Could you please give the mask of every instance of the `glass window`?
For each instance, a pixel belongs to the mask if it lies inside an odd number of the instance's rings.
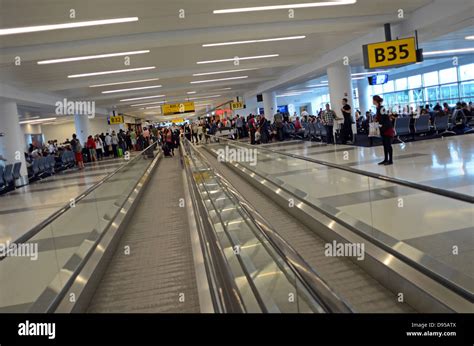
[[[425,73],[423,76],[424,82],[424,86],[431,86],[438,85],[438,71],[433,71],[435,72]]]
[[[383,92],[383,85],[375,85],[372,87],[373,93],[371,94],[376,95],[378,95],[383,94],[384,90]]]
[[[425,88],[425,97],[426,97],[425,101],[428,103],[436,103],[439,99],[439,87],[437,86],[435,87]]]
[[[459,67],[460,71],[460,80],[463,81],[470,80],[474,80],[474,62],[473,64],[463,65],[462,65]]]
[[[473,98],[474,96],[474,82],[463,82],[465,83],[461,83],[461,98],[467,103],[466,98]]]
[[[407,89],[407,78],[403,78],[395,80],[395,89],[398,91],[403,91]]]
[[[442,102],[447,102],[453,100],[457,101],[459,98],[459,93],[458,84],[456,83],[457,84],[445,85],[441,86],[440,89],[440,98]]]
[[[386,93],[393,92],[394,90],[394,82],[392,81],[387,82],[384,86],[383,84],[383,89],[384,93]]]
[[[457,71],[456,67],[451,68],[445,69],[439,71],[439,83],[442,84],[457,82]]]
[[[409,77],[408,78],[408,84],[410,89],[413,89],[422,87],[422,80],[421,75],[417,75]]]

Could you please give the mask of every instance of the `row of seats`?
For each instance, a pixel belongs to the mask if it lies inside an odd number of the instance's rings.
[[[64,151],[61,156],[61,160],[57,161],[55,157],[51,155],[34,159],[29,169],[28,176],[30,182],[32,182],[54,174],[57,172],[71,168],[75,166],[75,157],[73,151]],[[15,181],[21,177],[20,170],[21,172],[21,162],[17,162],[13,164],[9,164],[4,167],[0,165],[0,194],[5,194],[15,189]]]
[[[304,135],[302,136],[306,139],[313,140],[323,140],[323,138],[326,138],[327,134],[326,128],[318,121],[317,122],[311,123],[312,122],[303,123],[304,131]]]
[[[32,163],[30,172],[29,173],[29,177],[30,181],[38,180],[46,176],[50,176],[54,174],[59,171],[62,171],[75,166],[75,157],[73,151],[64,151],[61,156],[61,161],[57,162],[55,157],[51,155],[35,159]]]
[[[3,194],[15,189],[15,180],[20,178],[21,162],[17,162],[13,164],[9,164],[4,167],[0,165],[0,194]]]
[[[430,123],[430,115],[423,115],[414,120],[414,131],[412,132],[410,124],[410,117],[400,117],[396,119],[394,127],[396,135],[398,140],[402,141],[401,139],[402,137],[412,135],[413,139],[415,138],[415,135],[419,135],[428,133],[434,130],[437,134],[450,133],[454,133],[449,131],[450,127],[449,116],[434,117],[433,127]]]

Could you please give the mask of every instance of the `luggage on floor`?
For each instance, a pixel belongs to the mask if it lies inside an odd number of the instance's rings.
[[[123,157],[123,150],[120,148],[117,149],[118,153],[118,157]]]

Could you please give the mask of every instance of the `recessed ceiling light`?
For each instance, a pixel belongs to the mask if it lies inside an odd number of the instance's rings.
[[[256,56],[244,57],[236,57],[227,59],[223,59],[206,61],[200,61],[196,63],[198,64],[208,64],[212,63],[229,62],[239,60],[239,61],[246,60],[260,59],[277,57],[280,55],[278,54],[273,54],[269,55]]]
[[[50,121],[56,120],[58,118],[54,117],[52,118],[43,118],[34,120],[30,120],[20,121],[19,124],[32,124],[45,122]]]
[[[230,70],[222,71],[210,72],[193,74],[193,76],[201,76],[217,74],[235,73],[240,72],[248,71],[253,70],[257,70],[257,68],[248,68],[250,69],[246,69]]]
[[[75,28],[93,26],[113,24],[123,23],[130,22],[138,21],[140,19],[137,17],[128,17],[124,18],[120,18],[100,20],[87,21],[67,23],[46,25],[23,27],[14,28],[0,29],[0,36],[16,34],[28,33],[46,31],[54,30]]]
[[[89,86],[92,88],[99,87],[111,86],[124,84],[128,84],[139,83],[143,82],[156,81],[160,79],[158,78],[154,78],[152,79],[138,80],[121,82],[102,84],[93,85]]]
[[[472,36],[466,36],[465,39],[468,40],[474,40],[474,35],[470,35]]]
[[[131,107],[148,106],[146,105],[162,104],[166,102],[164,101],[159,101],[155,102],[152,102],[139,104],[131,105]]]
[[[225,46],[230,45],[249,44],[256,43],[271,42],[275,41],[292,40],[303,39],[307,37],[303,35],[301,36],[281,37],[280,38],[260,39],[252,40],[240,41],[236,41],[217,43],[207,44],[203,44],[202,47],[208,47]]]
[[[461,49],[444,50],[438,51],[425,52],[422,54],[428,56],[433,55],[438,55],[456,53],[460,53],[473,52],[474,50],[474,48],[463,48]]]
[[[220,14],[237,13],[246,12],[265,11],[269,10],[292,9],[304,8],[319,7],[326,7],[331,6],[346,5],[355,4],[358,0],[335,0],[337,1],[325,2],[301,3],[297,4],[279,5],[264,6],[241,8],[226,9],[216,10],[213,11],[214,14]]]
[[[93,76],[110,74],[123,73],[139,71],[145,70],[156,69],[155,65],[150,67],[135,68],[129,69],[119,70],[107,71],[97,72],[82,74],[73,75],[69,75],[68,78],[77,78]]]
[[[209,80],[193,81],[189,83],[194,84],[206,83],[215,82],[231,80],[245,79],[249,77],[247,76],[241,76],[237,77],[233,77],[218,79]]]
[[[120,102],[134,101],[136,100],[149,99],[156,98],[165,97],[165,95],[156,95],[154,96],[150,96],[134,98],[120,100]]]
[[[357,78],[352,78],[352,81],[361,80],[366,78],[363,77],[355,77]]]
[[[163,107],[161,106],[155,106],[151,107],[147,107],[144,109],[155,109]]]
[[[158,85],[154,86],[150,86],[133,88],[114,90],[102,91],[102,94],[117,93],[131,91],[141,90],[150,89],[160,88],[163,86],[161,85]]]
[[[194,94],[198,93],[195,91],[190,91],[192,92],[187,92],[188,95]]]
[[[328,87],[328,85],[326,84],[318,84],[314,85],[309,85],[305,87],[311,88],[324,87]]]
[[[86,56],[77,57],[65,58],[49,60],[38,61],[37,64],[41,65],[46,64],[51,64],[67,62],[68,62],[97,59],[113,57],[122,56],[145,54],[150,53],[150,51],[148,50],[144,50],[140,51],[136,51],[126,52],[115,53],[105,54]]]
[[[204,96],[200,97],[188,98],[188,100],[197,100],[202,99],[213,98],[217,98],[222,96],[220,95],[212,95],[210,96]]]

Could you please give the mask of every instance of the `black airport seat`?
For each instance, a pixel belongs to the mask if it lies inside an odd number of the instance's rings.
[[[406,136],[410,135],[411,131],[410,130],[410,120],[412,120],[408,117],[397,117],[395,121],[394,129],[397,137],[396,137],[400,142],[404,142],[403,141],[400,136]]]
[[[415,127],[415,134],[425,134],[429,132],[430,130],[430,115],[421,115],[420,117],[415,120],[414,129]]]

